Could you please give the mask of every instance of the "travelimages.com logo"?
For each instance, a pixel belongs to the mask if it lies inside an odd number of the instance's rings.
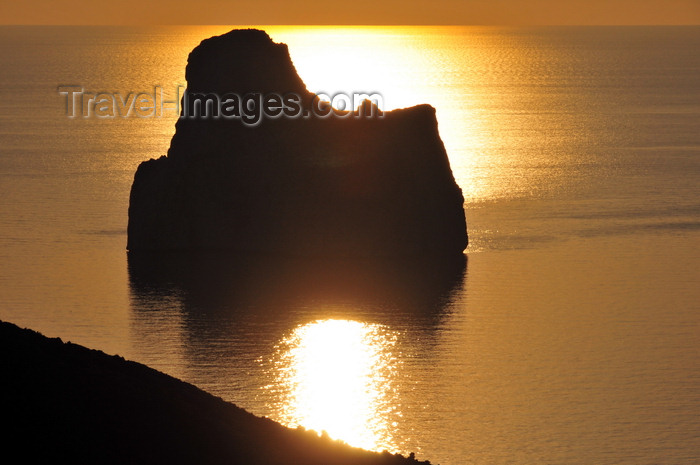
[[[58,87],[58,93],[65,98],[65,113],[68,118],[94,118],[107,119],[137,117],[142,118],[156,118],[179,115],[180,118],[205,119],[228,119],[239,120],[246,126],[257,126],[263,119],[325,117],[333,116],[343,118],[350,117],[361,118],[382,117],[383,97],[377,93],[338,93],[331,96],[324,93],[317,93],[311,101],[305,103],[303,97],[294,93],[285,94],[252,92],[244,94],[228,93],[220,95],[212,92],[188,92],[184,86],[176,86],[176,96],[166,99],[162,86],[155,86],[152,92],[130,92],[126,94],[115,92],[88,92],[80,85],[63,85]]]

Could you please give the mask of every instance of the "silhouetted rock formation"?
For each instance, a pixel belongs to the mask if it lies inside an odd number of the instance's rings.
[[[310,431],[288,429],[270,420],[257,417],[185,383],[134,362],[56,339],[49,339],[35,332],[0,321],[0,363],[3,378],[0,390],[0,406],[5,427],[3,455],[19,463],[61,463],[153,465],[257,465],[390,465],[426,463],[387,453],[372,453],[323,438]]]
[[[257,94],[299,95],[299,109],[310,117],[265,118],[257,125],[246,124],[239,118],[179,118],[167,157],[142,163],[136,173],[130,198],[127,248],[131,251],[152,250],[231,250],[237,252],[338,255],[423,255],[460,254],[468,244],[462,194],[454,179],[438,129],[434,108],[424,105],[383,113],[383,117],[318,117],[311,111],[314,98],[296,73],[285,44],[276,44],[261,30],[237,30],[205,40],[190,53],[187,67],[188,95],[196,93],[251,95]],[[182,104],[192,103],[186,96]]]

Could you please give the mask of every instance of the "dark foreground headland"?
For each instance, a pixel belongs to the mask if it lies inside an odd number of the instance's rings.
[[[285,44],[274,43],[265,32],[257,30],[236,30],[205,40],[190,53],[186,70],[187,93],[183,100],[183,116],[179,121],[167,155],[140,164],[133,183],[130,198],[127,248],[131,251],[164,250],[228,250],[233,252],[303,255],[460,255],[468,244],[462,192],[455,181],[445,148],[439,135],[435,109],[425,105],[368,115],[377,108],[367,103],[361,112],[335,112],[325,117],[316,112],[316,96],[308,91],[295,69]],[[257,122],[245,117],[242,101],[259,110],[261,102],[246,97],[272,97],[272,108],[280,104],[273,96],[282,96],[288,113],[280,109],[276,117],[263,117]],[[364,89],[346,89],[348,93],[360,92]]]
[[[429,463],[386,453],[374,453],[351,447],[302,429],[292,430],[267,419],[258,417],[190,385],[140,364],[60,340],[47,338],[38,333],[0,321],[0,364],[2,368],[1,411],[5,431],[3,435],[3,455],[7,458],[15,457],[14,463],[128,464],[207,465],[243,464],[250,465],[377,465]]]

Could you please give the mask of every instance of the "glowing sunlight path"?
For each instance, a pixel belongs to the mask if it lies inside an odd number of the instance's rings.
[[[279,399],[278,420],[292,428],[298,425],[321,432],[325,431],[333,438],[342,440],[351,445],[373,450],[395,450],[391,432],[396,420],[401,414],[392,390],[392,382],[398,363],[394,350],[398,334],[383,326],[354,321],[329,319],[316,321],[296,328],[291,334],[280,342],[272,361],[276,379],[275,388]]]

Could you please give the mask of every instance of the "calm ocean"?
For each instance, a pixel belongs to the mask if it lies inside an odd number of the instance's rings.
[[[230,27],[0,27],[0,319],[147,364],[252,411],[292,426],[300,424],[365,448],[415,453],[435,464],[700,464],[700,27],[582,27],[517,29],[477,27],[265,27],[275,41],[288,43],[296,68],[312,92],[380,92],[388,109],[428,102],[436,107],[440,129],[456,178],[464,192],[470,242],[466,263],[445,270],[414,264],[353,264],[329,269],[324,263],[296,263],[280,259],[251,260],[230,265],[205,261],[144,264],[128,260],[125,249],[129,188],[139,162],[166,154],[177,116],[142,118],[68,118],[59,86],[75,85],[93,93],[163,92],[172,99],[183,80],[187,54],[200,40],[227,31]]]

